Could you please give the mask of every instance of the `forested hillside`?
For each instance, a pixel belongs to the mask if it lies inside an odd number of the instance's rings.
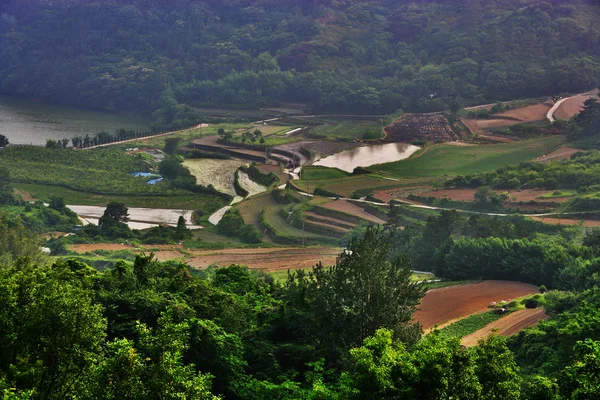
[[[133,111],[147,114],[158,111],[155,118],[170,122],[177,112],[176,104],[257,107],[282,101],[305,102],[318,111],[386,113],[400,109],[415,111],[430,111],[458,105],[586,90],[597,84],[600,61],[600,8],[594,0],[554,1],[520,0],[416,1],[378,0],[368,1],[346,0],[270,0],[194,1],[125,0],[120,2],[55,0],[7,1],[0,13],[0,80],[2,93],[48,102],[109,111]]]

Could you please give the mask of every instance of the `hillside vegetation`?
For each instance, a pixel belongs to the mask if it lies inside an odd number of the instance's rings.
[[[315,110],[364,113],[386,113],[401,109],[409,111],[430,111],[467,104],[585,90],[597,85],[600,44],[598,40],[600,11],[594,0],[540,2],[536,0],[447,1],[345,0],[285,0],[182,1],[130,0],[120,2],[55,0],[7,1],[0,18],[0,80],[2,93],[54,103],[108,111],[134,111],[153,115],[157,125],[178,121],[194,121],[194,112],[182,104],[257,107],[282,101],[306,102]]]

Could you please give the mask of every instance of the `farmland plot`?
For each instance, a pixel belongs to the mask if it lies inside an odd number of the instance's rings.
[[[453,132],[444,116],[440,114],[406,114],[389,127],[385,128],[387,135],[386,142],[399,142],[410,143],[419,140],[423,140],[434,143],[439,142],[454,141],[460,138]]]
[[[190,170],[191,174],[196,177],[197,184],[205,186],[210,184],[220,192],[235,196],[236,194],[234,186],[234,176],[235,172],[244,162],[237,160],[203,159],[188,159],[184,161],[183,165]]]

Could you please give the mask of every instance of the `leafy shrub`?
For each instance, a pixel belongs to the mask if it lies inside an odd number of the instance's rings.
[[[528,309],[534,309],[538,307],[538,303],[537,299],[531,298],[526,301],[525,306]]]

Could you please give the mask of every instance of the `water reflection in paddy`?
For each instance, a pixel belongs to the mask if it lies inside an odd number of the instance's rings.
[[[338,168],[347,172],[351,172],[357,167],[367,167],[372,165],[386,163],[406,159],[421,148],[420,147],[404,143],[391,143],[387,144],[363,146],[341,152],[321,159],[314,162],[313,165],[327,167]]]

